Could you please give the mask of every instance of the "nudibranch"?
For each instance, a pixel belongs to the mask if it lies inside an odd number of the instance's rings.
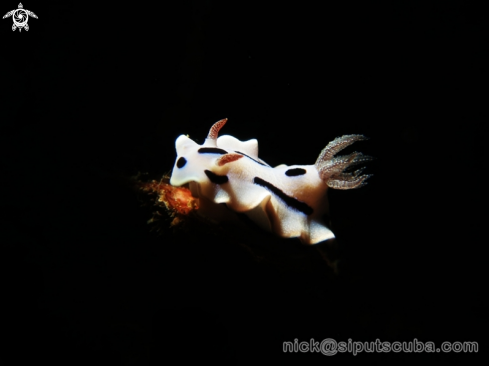
[[[223,118],[212,126],[203,145],[198,144],[183,134],[175,142],[177,155],[170,181],[171,186],[180,186],[188,184],[193,196],[200,199],[199,209],[207,209],[207,213],[224,208],[228,217],[231,211],[244,214],[260,227],[285,238],[299,237],[304,244],[315,244],[335,237],[322,219],[328,210],[327,191],[328,187],[336,189],[354,189],[365,185],[369,174],[361,174],[364,167],[352,172],[351,167],[360,165],[372,158],[356,151],[348,155],[335,157],[338,152],[357,141],[367,139],[362,135],[344,135],[331,142],[322,150],[314,165],[282,165],[271,167],[258,157],[258,143],[256,139],[241,141],[230,135],[218,136],[219,131],[228,120]]]

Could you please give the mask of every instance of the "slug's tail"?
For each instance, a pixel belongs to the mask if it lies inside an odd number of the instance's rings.
[[[334,157],[338,152],[357,141],[368,139],[362,135],[345,135],[335,139],[324,148],[316,161],[315,165],[322,180],[330,187],[336,189],[352,189],[359,188],[367,184],[366,180],[373,175],[369,174],[361,174],[365,167],[352,171],[352,168],[369,161],[374,159],[373,158],[358,152],[354,152],[349,155]]]

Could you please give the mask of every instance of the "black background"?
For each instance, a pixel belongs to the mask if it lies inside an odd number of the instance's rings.
[[[201,1],[118,3],[29,2],[22,4],[40,18],[29,20],[30,31],[11,31],[12,18],[0,22],[2,73],[0,131],[1,159],[2,306],[3,364],[47,359],[51,364],[160,364],[169,359],[222,361],[228,364],[266,361],[337,362],[346,358],[310,354],[282,354],[282,341],[334,338],[339,341],[398,340],[451,341],[478,341],[481,354],[485,346],[480,337],[485,279],[483,248],[488,245],[479,234],[485,209],[482,192],[486,162],[487,13],[460,1],[336,2],[243,2]],[[222,132],[243,139],[258,138],[261,158],[271,164],[312,164],[326,143],[343,134],[361,133],[371,138],[354,148],[377,158],[369,167],[370,183],[359,191],[330,191],[331,217],[338,224],[337,236],[340,249],[340,276],[332,281],[323,279],[321,263],[312,276],[256,264],[235,248],[213,248],[212,240],[203,236],[200,245],[176,245],[170,231],[158,237],[146,223],[151,216],[127,180],[140,171],[155,179],[170,171],[175,160],[174,141],[182,133],[202,143],[211,124],[224,117],[230,118]],[[423,354],[435,361],[445,357],[466,363],[469,354]],[[379,360],[412,360],[409,354],[376,355]],[[18,7],[15,2],[2,2],[2,14]],[[373,354],[360,354],[361,363],[375,359]]]

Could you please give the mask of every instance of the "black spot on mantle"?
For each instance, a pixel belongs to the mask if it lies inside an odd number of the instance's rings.
[[[265,187],[279,198],[286,204],[291,207],[307,215],[311,215],[313,213],[313,209],[305,203],[287,195],[282,191],[269,182],[266,181],[258,177],[254,177],[253,183]]]
[[[228,178],[226,175],[222,176],[216,174],[208,170],[205,170],[204,172],[212,183],[219,184],[223,184],[228,182]]]
[[[177,161],[177,164],[176,164],[178,168],[181,168],[185,166],[187,162],[187,161],[184,157],[180,157]]]
[[[203,154],[219,154],[224,155],[222,154],[227,154],[227,151],[224,150],[219,148],[209,147],[203,147],[198,150],[198,153]]]
[[[288,176],[297,176],[304,175],[306,172],[306,170],[302,168],[291,168],[293,169],[289,169],[284,173]]]

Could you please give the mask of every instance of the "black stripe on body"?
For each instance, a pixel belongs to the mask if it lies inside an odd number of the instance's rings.
[[[288,176],[298,176],[306,174],[306,170],[302,168],[291,168],[293,169],[289,169],[284,173]]]
[[[274,194],[290,207],[291,207],[307,215],[311,215],[313,213],[313,209],[305,203],[287,195],[283,191],[276,187],[272,184],[256,176],[253,180],[254,184],[256,184],[266,188]]]
[[[266,166],[270,166],[268,165],[263,163],[259,161],[258,161],[251,157],[246,154],[243,153],[239,151],[234,151],[237,153],[249,158],[250,159],[261,165]]]
[[[204,172],[212,183],[217,184],[223,184],[228,182],[228,178],[226,175],[220,176],[222,175],[218,175],[208,170],[205,170]]]
[[[198,148],[198,153],[203,154],[227,154],[227,151],[224,150],[219,148],[209,147],[204,147],[199,149]]]

